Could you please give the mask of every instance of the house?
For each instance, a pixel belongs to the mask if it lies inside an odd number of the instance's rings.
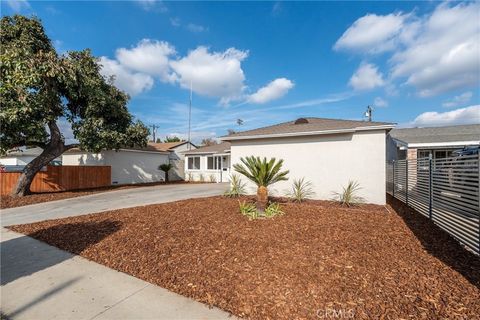
[[[206,180],[204,181],[221,182],[229,182],[230,166],[230,142],[221,142],[223,143],[202,147],[197,149],[184,152],[185,158],[185,174],[186,180],[197,181]]]
[[[470,146],[478,146],[480,143],[480,124],[475,124],[471,125],[464,125],[437,127],[413,128],[394,129],[390,131],[387,137],[387,160],[411,160],[430,157],[433,159],[439,159],[449,157],[453,151]]]
[[[173,168],[169,174],[169,180],[184,180],[185,178],[184,152],[197,149],[197,146],[192,143],[188,141],[181,141],[179,142],[152,143],[149,144],[156,146],[155,147],[160,150],[165,150],[170,152],[169,158]]]
[[[5,156],[0,157],[0,164],[5,166],[10,167],[16,166],[20,168],[26,165],[43,152],[43,149],[38,147],[20,147],[8,151]],[[51,164],[60,165],[61,163],[61,158],[56,158]]]
[[[284,159],[283,168],[289,170],[289,181],[282,181],[272,186],[271,194],[282,195],[291,188],[293,178],[303,178],[311,182],[317,199],[331,199],[334,192],[338,192],[352,180],[357,181],[362,188],[359,193],[368,203],[385,204],[386,200],[385,174],[386,164],[386,148],[385,141],[387,132],[393,128],[394,124],[382,122],[373,122],[316,118],[299,118],[299,119],[267,127],[235,133],[220,139],[230,143],[230,162],[234,164],[240,162],[240,158],[250,156]],[[250,190],[254,193],[255,187],[250,183]],[[192,160],[194,168],[199,160]],[[202,162],[200,158],[200,168],[202,169]],[[228,154],[226,149],[223,153]]]
[[[150,143],[144,148],[124,148],[117,151],[113,150],[107,150],[96,153],[87,152],[76,148],[69,150],[62,155],[62,159],[63,165],[80,165],[85,166],[102,165],[111,166],[111,184],[128,184],[164,181],[164,172],[158,169],[159,165],[170,162],[171,155],[172,151],[167,150],[155,143]]]

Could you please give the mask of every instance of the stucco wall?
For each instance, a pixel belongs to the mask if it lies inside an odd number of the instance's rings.
[[[109,165],[112,169],[112,184],[126,184],[164,181],[164,171],[158,170],[158,166],[169,161],[168,154],[164,154],[152,152],[141,152],[121,150],[119,151],[105,151],[97,154],[89,153],[63,154],[63,165]]]
[[[185,180],[200,181],[202,174],[205,181],[211,181],[211,177],[217,182],[226,182],[230,181],[230,160],[229,156],[226,156],[226,162],[227,170],[207,170],[207,157],[212,155],[208,154],[209,155],[196,155],[196,157],[200,157],[200,170],[188,170],[188,158],[193,156],[185,156]]]
[[[347,185],[349,180],[357,180],[361,187],[360,193],[369,203],[384,204],[386,200],[385,189],[385,163],[386,157],[385,138],[385,130],[367,131],[352,134],[343,134],[252,140],[233,140],[231,148],[231,164],[240,163],[240,158],[252,155],[270,158],[274,157],[284,159],[284,168],[290,170],[289,181],[276,183],[270,188],[270,192],[275,195],[283,195],[289,189],[294,178],[304,177],[313,183],[316,199],[331,199],[333,191],[341,191],[343,186]],[[249,191],[254,194],[255,186],[249,183]]]

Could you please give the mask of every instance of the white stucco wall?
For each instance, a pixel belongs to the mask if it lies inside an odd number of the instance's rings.
[[[267,139],[243,140],[233,140],[231,148],[231,164],[240,163],[240,158],[253,155],[270,158],[274,157],[284,160],[284,169],[290,170],[289,181],[282,181],[271,186],[270,191],[273,195],[283,195],[291,186],[293,179],[304,177],[313,183],[316,199],[332,199],[334,190],[340,192],[343,186],[347,185],[349,180],[357,180],[361,186],[360,195],[365,198],[368,203],[385,204],[386,200],[385,189],[385,130],[377,131],[365,131],[355,133]],[[253,184],[249,184],[249,191],[254,193],[256,189]]]
[[[225,161],[227,166],[226,170],[207,170],[207,157],[212,155],[210,154],[206,155],[195,155],[196,157],[200,157],[200,170],[192,170],[188,169],[188,157],[194,157],[194,156],[185,156],[185,180],[193,179],[192,181],[201,181],[201,175],[203,175],[205,181],[210,182],[212,176],[216,182],[226,182],[230,181],[230,158],[227,154]]]
[[[144,152],[122,150],[118,151],[106,151],[99,153],[71,153],[63,155],[63,165],[107,165],[111,167],[112,184],[124,184],[143,183],[161,181],[165,180],[163,171],[158,170],[158,166],[169,161],[169,155],[156,152]]]

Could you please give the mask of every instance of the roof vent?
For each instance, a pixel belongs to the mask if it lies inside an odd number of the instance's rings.
[[[305,118],[299,118],[293,123],[296,124],[306,124],[310,122]]]

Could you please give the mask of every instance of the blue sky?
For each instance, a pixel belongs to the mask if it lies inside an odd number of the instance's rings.
[[[89,48],[100,58],[104,75],[116,75],[116,85],[130,94],[129,110],[147,125],[159,125],[157,135],[186,135],[190,83],[193,88],[192,136],[197,143],[202,137],[217,137],[225,134],[227,129],[244,130],[307,116],[352,119],[361,119],[367,105],[374,107],[374,120],[394,122],[404,126],[428,126],[473,123],[480,123],[480,2],[168,2],[146,1],[2,1],[2,15],[17,13],[39,16],[59,52]],[[238,117],[245,122],[241,127],[235,123]]]

